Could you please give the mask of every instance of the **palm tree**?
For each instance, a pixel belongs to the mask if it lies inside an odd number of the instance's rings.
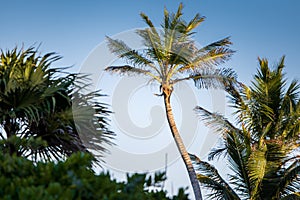
[[[221,144],[212,150],[208,157],[209,161],[224,155],[228,162],[229,167],[231,171],[228,182],[221,177],[216,168],[207,162],[202,161],[193,156],[199,174],[198,179],[201,183],[212,191],[209,195],[212,199],[243,199],[262,200],[285,199],[300,199],[300,178],[299,174],[300,170],[299,142],[300,134],[300,108],[299,93],[300,85],[295,79],[286,87],[288,83],[283,74],[284,62],[284,57],[282,57],[274,70],[270,69],[267,59],[259,59],[259,63],[260,67],[250,87],[234,82],[227,85],[226,89],[230,95],[231,101],[237,117],[237,126],[235,126],[221,115],[217,113],[212,113],[201,107],[195,108],[206,123],[222,135]]]
[[[180,4],[176,13],[169,14],[168,10],[164,8],[164,19],[161,29],[154,26],[152,22],[146,14],[142,13],[140,15],[149,27],[145,29],[136,31],[141,38],[145,46],[145,50],[135,50],[126,45],[123,41],[107,37],[108,45],[111,52],[126,60],[130,64],[122,66],[110,66],[106,68],[106,71],[128,75],[142,75],[159,84],[161,93],[159,96],[163,96],[167,118],[173,137],[187,169],[189,176],[195,195],[196,199],[202,199],[200,188],[192,163],[180,135],[175,122],[170,101],[171,96],[173,91],[174,85],[182,81],[191,80],[195,80],[197,85],[201,87],[218,87],[224,80],[234,78],[232,71],[224,69],[215,69],[214,67],[230,58],[233,53],[228,47],[231,43],[228,38],[222,39],[206,46],[202,48],[197,47],[192,37],[194,33],[194,29],[204,21],[204,18],[197,13],[194,18],[186,23],[182,18],[182,4]]]
[[[80,74],[63,73],[67,68],[52,68],[51,64],[61,58],[54,53],[50,53],[40,56],[35,48],[31,47],[25,50],[18,50],[17,48],[5,52],[1,49],[0,62],[0,123],[1,149],[9,153],[30,158],[34,160],[40,159],[45,160],[58,160],[75,152],[80,151],[87,151],[87,148],[98,146],[103,153],[103,145],[94,145],[96,143],[110,143],[111,132],[107,128],[107,121],[106,116],[109,112],[104,104],[99,103],[97,98],[101,96],[99,93],[81,93],[87,85],[81,83],[87,81],[87,76]],[[93,138],[99,138],[96,142]]]

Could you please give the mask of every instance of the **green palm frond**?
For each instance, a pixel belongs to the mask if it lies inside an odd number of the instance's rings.
[[[216,68],[204,68],[197,70],[197,73],[193,73],[193,74],[189,76],[189,79],[193,79],[197,88],[206,88],[224,89],[228,86],[234,84],[235,84],[236,78],[236,74],[232,69],[228,68],[214,69]]]
[[[221,64],[230,59],[233,54],[235,51],[232,50],[227,47],[232,44],[230,41],[229,37],[228,37],[212,43],[194,52],[194,56],[187,65],[180,68],[179,70],[180,72],[191,71],[195,73],[203,68],[210,68]]]
[[[151,64],[152,62],[139,53],[137,50],[134,50],[127,46],[123,41],[115,39],[109,38],[111,37],[106,37],[110,51],[114,53],[120,57],[121,58],[127,58],[125,59],[131,63],[131,64],[141,66],[145,66]]]
[[[85,89],[88,85],[87,75],[73,74],[64,72],[65,68],[55,68],[50,65],[61,58],[54,53],[49,53],[42,56],[37,56],[37,50],[31,47],[26,50],[19,50],[16,48],[11,51],[5,52],[1,51],[0,70],[0,120],[4,130],[0,132],[2,136],[9,145],[6,146],[9,150],[11,154],[15,153],[19,156],[24,156],[29,157],[34,160],[40,159],[47,160],[55,159],[59,160],[77,151],[87,151],[88,147],[84,145],[77,131],[77,125],[74,120],[73,102],[75,94],[81,94],[81,98],[79,102],[82,112],[78,114],[86,120],[86,125],[92,125],[86,134],[97,133],[100,141],[108,145],[113,135],[107,128],[107,119],[106,115],[110,113],[104,104],[98,102],[94,99],[100,96],[96,93],[86,93]],[[22,145],[19,145],[19,139],[24,140],[34,138],[43,140],[45,143],[38,145],[32,145],[22,141]],[[84,114],[83,109],[90,110],[89,115]],[[15,144],[11,143],[11,138],[17,138]],[[100,154],[106,151],[102,148]],[[7,135],[7,140],[2,135]],[[30,146],[23,146],[26,144]]]
[[[259,149],[252,151],[251,155],[250,155],[247,168],[248,168],[249,178],[252,190],[251,191],[251,198],[257,198],[257,196],[259,196],[261,186],[263,178],[264,178],[266,167],[267,162],[266,157],[266,147],[264,146]]]
[[[127,65],[123,66],[110,66],[105,69],[105,71],[116,73],[123,75],[123,74],[130,75],[142,75],[147,76],[161,83],[162,81],[160,77],[155,75],[151,73],[151,71],[146,70],[138,68],[137,68]]]
[[[199,106],[195,108],[195,109],[207,126],[211,128],[218,133],[222,134],[222,145],[217,148],[212,149],[209,155],[209,159],[214,159],[216,155],[222,155],[227,156],[229,168],[233,171],[232,175],[229,175],[230,179],[229,180],[232,185],[240,191],[240,195],[246,197],[250,190],[250,184],[247,170],[246,168],[250,151],[250,144],[247,145],[247,141],[249,142],[250,138],[241,130],[232,125],[230,122],[221,115],[217,113],[212,113],[203,108]]]
[[[137,30],[137,34],[142,38],[143,46],[144,44],[145,48],[144,50],[146,55],[147,55],[153,60],[154,60],[159,63],[159,66],[162,66],[162,63],[166,56],[166,52],[164,50],[165,47],[164,47],[162,39],[160,34],[158,34],[156,28],[154,28],[150,27],[145,29]]]
[[[188,23],[185,27],[187,33],[188,33],[192,30],[193,30],[201,24],[205,19],[206,18],[200,15],[201,14],[196,14],[196,16],[189,22]]]
[[[281,179],[279,183],[278,184],[277,194],[281,194],[281,196],[283,195],[292,194],[296,192],[300,193],[300,175],[299,177],[300,171],[300,160],[296,160],[284,171]]]
[[[167,28],[170,30],[176,30],[176,27],[180,26],[181,22],[182,24],[181,16],[183,15],[182,11],[183,7],[183,5],[181,2],[179,5],[176,13],[171,13],[171,15],[168,15],[169,20],[168,22],[170,23],[164,25],[169,27]]]
[[[278,108],[281,107],[281,102],[283,94],[283,87],[285,84],[282,73],[283,64],[284,56],[280,62],[277,66],[275,70],[271,70],[268,65],[268,61],[265,59],[259,59],[260,69],[255,77],[255,82],[252,83],[253,86],[251,87],[253,100],[253,107],[256,114],[254,117],[258,120],[260,120],[259,128],[263,128],[268,122],[273,120],[278,117]],[[260,116],[264,120],[259,119]]]
[[[292,81],[288,87],[283,71],[284,67],[284,56],[274,68],[270,69],[267,59],[259,59],[259,69],[250,87],[237,82],[231,84],[227,84],[225,88],[229,95],[235,116],[237,117],[237,128],[221,115],[216,113],[212,113],[200,107],[195,108],[209,127],[212,127],[223,136],[219,145],[210,152],[210,158],[213,159],[225,152],[229,167],[233,171],[229,175],[229,184],[235,189],[237,194],[242,198],[249,199],[289,199],[298,198],[300,185],[299,172],[299,143],[300,121],[299,84],[297,80]]]
[[[235,192],[226,182],[220,175],[215,167],[204,161],[202,161],[194,155],[190,155],[192,160],[193,160],[195,167],[198,173],[197,177],[200,183],[205,187],[213,191],[211,193],[207,195],[208,199],[219,199],[236,200],[240,200],[239,196],[235,193]]]
[[[300,192],[295,193],[291,194],[285,196],[280,199],[282,200],[299,200],[300,198]]]
[[[299,95],[300,85],[297,80],[293,80],[290,84],[290,85],[287,90],[283,98],[282,105],[283,109],[287,114],[294,110],[295,110],[296,106],[297,106],[297,102],[299,99]]]
[[[193,33],[192,31],[196,28],[203,22],[205,18],[199,14],[195,15],[191,20],[187,22],[182,19],[182,11],[183,5],[180,4],[176,13],[169,13],[167,9],[164,9],[164,21],[161,25],[162,28],[156,28],[153,23],[146,14],[142,13],[140,14],[143,20],[150,27],[136,31],[141,38],[145,48],[141,50],[133,50],[122,41],[112,39],[107,36],[108,45],[111,51],[111,52],[124,59],[132,65],[127,72],[136,71],[140,72],[142,70],[132,70],[133,68],[137,68],[148,71],[152,73],[151,79],[158,77],[157,81],[163,81],[171,85],[172,85],[180,81],[195,78],[199,84],[202,80],[206,79],[206,87],[218,87],[221,85],[217,83],[221,81],[219,76],[224,75],[222,81],[228,76],[227,80],[236,78],[232,70],[221,69],[217,70],[214,67],[228,60],[234,52],[228,48],[231,43],[229,37],[219,40],[200,49],[195,45],[195,42],[192,37]],[[213,76],[212,79],[218,79],[218,81],[215,80],[208,84],[208,80]],[[126,69],[120,71],[125,74]],[[210,73],[210,75],[208,71],[214,71]],[[186,78],[178,78],[182,76]]]
[[[153,23],[145,13],[141,12],[140,15],[144,21],[149,27],[154,28],[155,28],[154,24]],[[156,34],[158,34],[157,31],[156,32],[155,30]]]

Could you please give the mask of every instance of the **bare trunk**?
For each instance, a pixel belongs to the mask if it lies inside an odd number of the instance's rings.
[[[202,197],[199,183],[197,179],[196,173],[193,166],[189,155],[185,147],[176,125],[173,114],[170,102],[170,97],[172,92],[171,88],[167,86],[163,86],[163,91],[166,113],[169,125],[170,128],[178,149],[181,155],[189,175],[190,181],[193,188],[194,193],[195,197],[196,200],[202,200]]]

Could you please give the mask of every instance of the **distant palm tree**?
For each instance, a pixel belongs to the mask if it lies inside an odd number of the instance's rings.
[[[37,50],[32,47],[25,50],[18,50],[17,48],[5,52],[1,49],[0,62],[0,125],[1,147],[3,151],[20,156],[28,157],[34,160],[40,159],[45,160],[59,160],[77,151],[85,151],[95,145],[94,143],[110,143],[109,139],[112,135],[106,126],[107,121],[106,116],[109,112],[104,104],[98,103],[97,98],[102,95],[95,93],[82,93],[86,86],[80,82],[86,82],[87,77],[80,74],[73,74],[64,72],[67,68],[52,68],[51,64],[61,58],[53,53],[50,53],[39,57]],[[99,145],[98,149],[104,151],[103,145]],[[78,130],[82,133],[80,138]],[[94,140],[96,134],[97,141]]]
[[[136,31],[141,38],[145,46],[145,50],[139,51],[131,48],[122,41],[107,37],[109,47],[111,52],[126,60],[130,65],[106,67],[106,71],[129,75],[140,75],[145,76],[158,83],[162,92],[160,96],[164,97],[165,108],[167,117],[171,131],[179,151],[186,166],[195,195],[196,199],[202,199],[199,184],[190,158],[176,126],[170,102],[170,98],[173,91],[173,86],[179,82],[189,80],[195,80],[198,87],[217,87],[221,85],[224,80],[230,79],[234,78],[232,70],[220,69],[215,69],[214,67],[230,58],[233,53],[228,47],[231,43],[228,38],[223,39],[208,45],[202,48],[198,48],[192,38],[193,30],[204,21],[204,18],[198,14],[189,22],[185,22],[182,18],[182,4],[180,4],[176,13],[169,14],[168,10],[164,8],[164,19],[161,29],[155,27],[150,19],[143,13],[139,14],[149,27],[145,29]]]
[[[236,127],[221,115],[216,113],[212,113],[200,107],[195,108],[207,123],[222,135],[222,143],[211,151],[208,158],[211,160],[224,154],[232,173],[229,174],[229,179],[228,183],[221,177],[216,168],[206,162],[199,160],[194,156],[193,157],[199,173],[198,180],[206,187],[212,191],[208,196],[212,199],[241,199],[262,200],[285,199],[300,199],[300,158],[299,154],[300,138],[300,103],[299,99],[300,85],[296,80],[292,81],[286,89],[287,82],[282,71],[284,67],[284,56],[274,70],[270,70],[267,59],[259,59],[260,68],[255,76],[251,88],[244,85],[240,87],[236,84],[228,84],[226,88],[231,97],[238,123]]]

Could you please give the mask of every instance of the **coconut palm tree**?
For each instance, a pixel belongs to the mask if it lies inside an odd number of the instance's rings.
[[[34,46],[24,50],[15,49],[6,51],[1,50],[0,61],[0,125],[1,147],[3,151],[20,156],[28,157],[34,160],[40,159],[45,160],[58,160],[77,151],[86,151],[96,143],[110,143],[109,138],[113,135],[107,128],[107,121],[106,116],[109,112],[104,104],[99,103],[97,98],[102,95],[95,93],[83,93],[82,91],[87,86],[81,83],[86,82],[87,76],[80,74],[65,73],[66,68],[57,68],[51,67],[52,63],[61,58],[55,54],[50,53],[40,56]],[[103,152],[103,145],[99,145],[100,150]],[[91,138],[98,138],[97,142]],[[82,133],[79,138],[79,131]]]
[[[226,69],[215,69],[214,67],[229,59],[234,52],[227,47],[231,44],[229,38],[222,39],[201,48],[197,47],[192,37],[194,33],[194,29],[200,25],[205,19],[197,13],[191,21],[187,22],[182,19],[182,4],[180,4],[176,13],[171,13],[166,9],[164,9],[164,20],[160,28],[155,27],[153,23],[145,13],[139,14],[149,27],[136,32],[144,43],[145,49],[141,50],[133,49],[120,40],[107,37],[108,45],[111,52],[126,60],[128,64],[121,66],[110,66],[106,68],[106,71],[128,75],[138,75],[147,77],[158,84],[162,93],[157,96],[163,96],[167,118],[173,137],[187,169],[189,176],[195,195],[196,199],[201,199],[201,192],[192,163],[178,130],[175,122],[170,101],[171,96],[173,91],[174,85],[182,81],[191,80],[195,80],[198,87],[217,87],[221,86],[223,81],[234,78],[232,70]]]
[[[206,187],[212,191],[208,196],[212,199],[243,199],[262,200],[285,199],[300,199],[300,158],[299,154],[300,138],[300,107],[299,94],[300,84],[295,80],[288,85],[287,79],[284,78],[284,57],[282,57],[274,69],[270,69],[267,59],[259,59],[259,63],[260,67],[250,87],[236,83],[228,84],[226,88],[230,96],[233,108],[237,117],[237,126],[235,126],[221,115],[217,113],[212,113],[201,107],[196,108],[203,120],[211,127],[221,134],[221,143],[209,153],[208,159],[211,160],[224,155],[231,171],[228,182],[221,177],[216,168],[207,162],[202,161],[193,156],[198,172],[198,180]]]

